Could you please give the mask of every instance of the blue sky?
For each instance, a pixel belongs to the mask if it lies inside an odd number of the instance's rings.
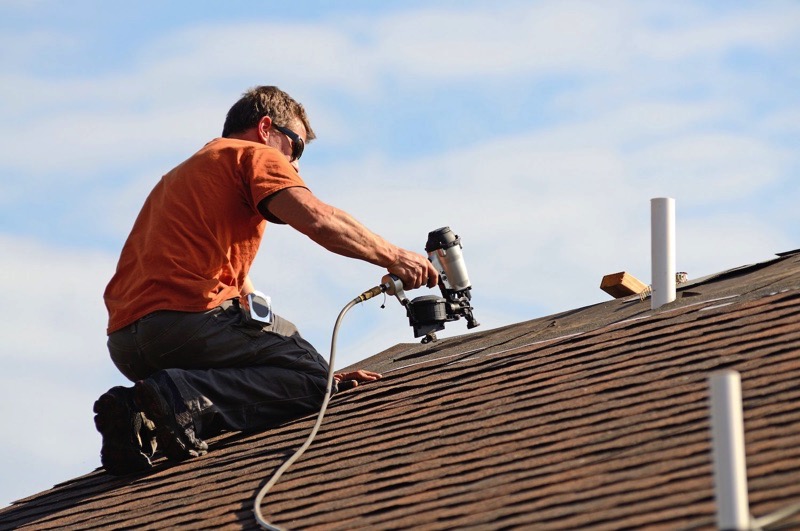
[[[422,251],[428,231],[448,224],[461,236],[473,286],[475,313],[484,330],[608,300],[598,286],[603,275],[624,270],[649,283],[649,199],[666,195],[677,200],[677,267],[694,278],[771,258],[775,253],[800,247],[796,210],[800,200],[800,5],[795,2],[502,1],[490,2],[191,2],[132,2],[0,0],[0,92],[0,247],[6,302],[0,310],[0,411],[4,419],[0,444],[0,506],[99,467],[100,439],[92,423],[91,403],[109,387],[126,383],[107,358],[102,293],[140,205],[160,176],[219,134],[226,111],[245,89],[258,84],[276,84],[305,104],[318,137],[302,158],[301,173],[317,196],[350,212],[373,230],[399,245]],[[287,227],[269,227],[251,274],[258,288],[270,294],[276,307],[327,356],[333,322],[344,303],[380,281],[380,269],[329,254]],[[384,310],[373,300],[350,311],[340,335],[337,368],[349,365],[401,342],[416,342],[400,305],[391,299]],[[445,337],[467,331],[461,322],[450,324]]]

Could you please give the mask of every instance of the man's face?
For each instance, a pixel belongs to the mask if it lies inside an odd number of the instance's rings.
[[[295,119],[285,127],[279,127],[273,124],[270,128],[270,133],[267,139],[267,144],[279,150],[286,156],[296,171],[299,171],[299,156],[293,158],[297,153],[302,154],[302,146],[297,146],[301,141],[304,146],[306,140],[307,132],[305,128],[300,120]],[[292,138],[293,135],[297,135],[298,141]]]

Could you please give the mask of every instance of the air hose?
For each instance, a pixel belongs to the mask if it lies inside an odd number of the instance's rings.
[[[300,458],[313,441],[320,427],[332,394],[334,375],[334,367],[336,344],[339,327],[344,316],[352,307],[381,293],[386,289],[382,286],[375,286],[349,302],[341,311],[338,316],[333,329],[329,362],[329,368],[325,395],[317,417],[316,422],[303,445],[278,468],[258,493],[255,499],[253,509],[257,522],[261,528],[273,531],[284,531],[283,528],[271,524],[264,518],[261,510],[262,502],[266,494],[282,475],[296,460]]]

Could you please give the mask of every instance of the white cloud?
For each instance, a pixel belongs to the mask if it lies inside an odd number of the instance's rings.
[[[716,204],[732,199],[746,197],[769,185],[783,175],[788,154],[759,140],[742,135],[724,134],[685,134],[677,138],[648,146],[634,154],[631,161],[631,172],[645,189],[654,190],[653,182],[669,190],[671,194],[684,196],[693,204]]]
[[[784,135],[792,138],[800,136],[800,107],[797,108],[781,109],[776,112],[772,112],[766,113],[761,122],[756,124],[762,134],[774,137]]]
[[[701,6],[687,2],[663,4],[653,10],[645,9],[643,14],[650,22],[633,30],[635,50],[653,60],[666,61],[707,59],[711,56],[719,57],[724,54],[745,49],[770,50],[797,40],[797,25],[800,18],[800,8],[793,2],[773,2],[769,4],[752,4],[746,8],[720,13],[719,6]]]
[[[156,108],[144,113],[122,107],[116,112],[70,112],[53,115],[45,120],[34,120],[16,127],[17,133],[6,142],[8,149],[0,157],[0,164],[9,170],[33,175],[34,182],[4,181],[3,187],[18,188],[35,184],[64,183],[65,174],[69,176],[71,186],[107,180],[108,172],[126,172],[130,166],[139,167],[141,160],[165,154],[187,157],[207,140],[220,134],[219,109],[204,105],[190,107],[180,103],[174,103],[164,108]]]
[[[190,90],[192,81],[208,83],[208,69],[213,69],[215,79],[280,79],[283,87],[302,87],[309,84],[331,91],[340,88],[360,97],[375,95],[376,65],[371,58],[369,48],[356,41],[346,31],[328,24],[293,24],[265,22],[217,27],[199,27],[171,36],[166,42],[158,44],[154,54],[156,59],[163,56],[162,49],[172,52],[174,48],[185,50],[185,54],[170,54],[168,61],[159,60],[153,61],[156,67],[147,71],[148,76],[174,76],[176,71],[183,73],[185,88]],[[299,96],[303,93],[291,90]]]
[[[250,23],[239,25],[201,25],[179,29],[145,45],[134,61],[99,76],[59,80],[56,92],[52,80],[7,72],[0,99],[15,102],[4,111],[14,116],[47,116],[47,121],[33,120],[16,125],[0,163],[15,168],[54,172],[59,164],[84,173],[99,165],[129,164],[149,153],[180,152],[199,139],[218,134],[219,117],[239,92],[258,79],[280,79],[286,87],[298,87],[298,98],[317,99],[318,90],[377,101],[387,79],[419,86],[443,80],[453,84],[458,79],[484,80],[520,76],[573,73],[590,82],[567,89],[567,93],[602,90],[608,80],[584,77],[591,72],[625,76],[624,84],[654,88],[675,77],[673,69],[654,71],[666,50],[680,50],[668,59],[674,61],[685,59],[690,66],[709,54],[751,47],[769,48],[792,38],[797,8],[751,10],[717,19],[710,11],[686,8],[665,9],[649,4],[620,4],[617,10],[587,2],[563,2],[463,8],[415,10],[334,26],[325,21],[314,23]],[[48,143],[49,157],[40,157],[34,138]],[[629,29],[643,33],[636,43],[624,42]],[[653,13],[675,19],[664,27],[653,20]],[[90,113],[73,111],[75,104],[93,109]],[[641,69],[642,79],[630,75],[632,68]],[[702,63],[697,72],[708,72],[707,63]],[[35,43],[43,37],[27,37]],[[189,136],[187,131],[203,131]]]
[[[14,484],[4,480],[0,486],[0,505],[50,487],[71,477],[89,472],[99,465],[100,440],[92,421],[92,402],[107,388],[125,381],[116,372],[106,350],[104,333],[106,317],[102,301],[104,282],[113,273],[114,261],[104,253],[58,247],[3,233],[0,237],[0,248],[4,251],[0,274],[8,302],[0,310],[0,336],[4,337],[0,360],[0,410],[6,426],[13,426],[12,432],[4,432],[0,462],[5,478],[14,478]]]
[[[433,9],[408,12],[379,21],[373,36],[376,49],[381,56],[390,58],[386,66],[387,72],[395,71],[413,78],[451,79],[455,76],[472,78],[487,75],[509,76],[528,73],[546,73],[582,70],[603,70],[617,64],[623,51],[619,44],[621,18],[618,12],[591,3],[564,2],[557,5],[548,3],[518,4],[510,8],[500,9],[485,4],[477,9]]]
[[[0,311],[0,334],[4,339],[2,364],[36,364],[56,372],[66,367],[79,369],[106,362],[105,345],[105,310],[102,299],[103,283],[113,275],[115,260],[104,253],[56,247],[9,234],[0,234],[0,248],[4,250],[4,257],[0,267],[0,274],[7,299],[16,303],[3,305]]]
[[[692,279],[741,266],[761,262],[775,258],[775,253],[790,250],[796,247],[796,242],[792,242],[785,232],[776,231],[774,227],[751,214],[729,213],[731,214],[717,214],[701,219],[689,217],[677,221],[677,251],[678,269],[687,271]]]

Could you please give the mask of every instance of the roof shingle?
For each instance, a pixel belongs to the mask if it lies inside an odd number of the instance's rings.
[[[638,298],[612,301],[522,323],[427,344],[401,344],[358,364],[384,374],[384,380],[335,396],[315,442],[268,494],[264,511],[274,523],[294,529],[594,529],[713,529],[715,511],[711,459],[707,377],[717,369],[736,369],[742,376],[750,502],[753,515],[761,516],[800,500],[800,255],[788,253],[779,258],[681,285],[677,301],[654,311]],[[146,475],[118,479],[98,470],[0,510],[0,527],[36,528],[257,528],[251,509],[256,491],[280,463],[302,443],[314,421],[312,416],[257,434],[226,434],[211,441],[208,455],[173,466],[161,461]]]

